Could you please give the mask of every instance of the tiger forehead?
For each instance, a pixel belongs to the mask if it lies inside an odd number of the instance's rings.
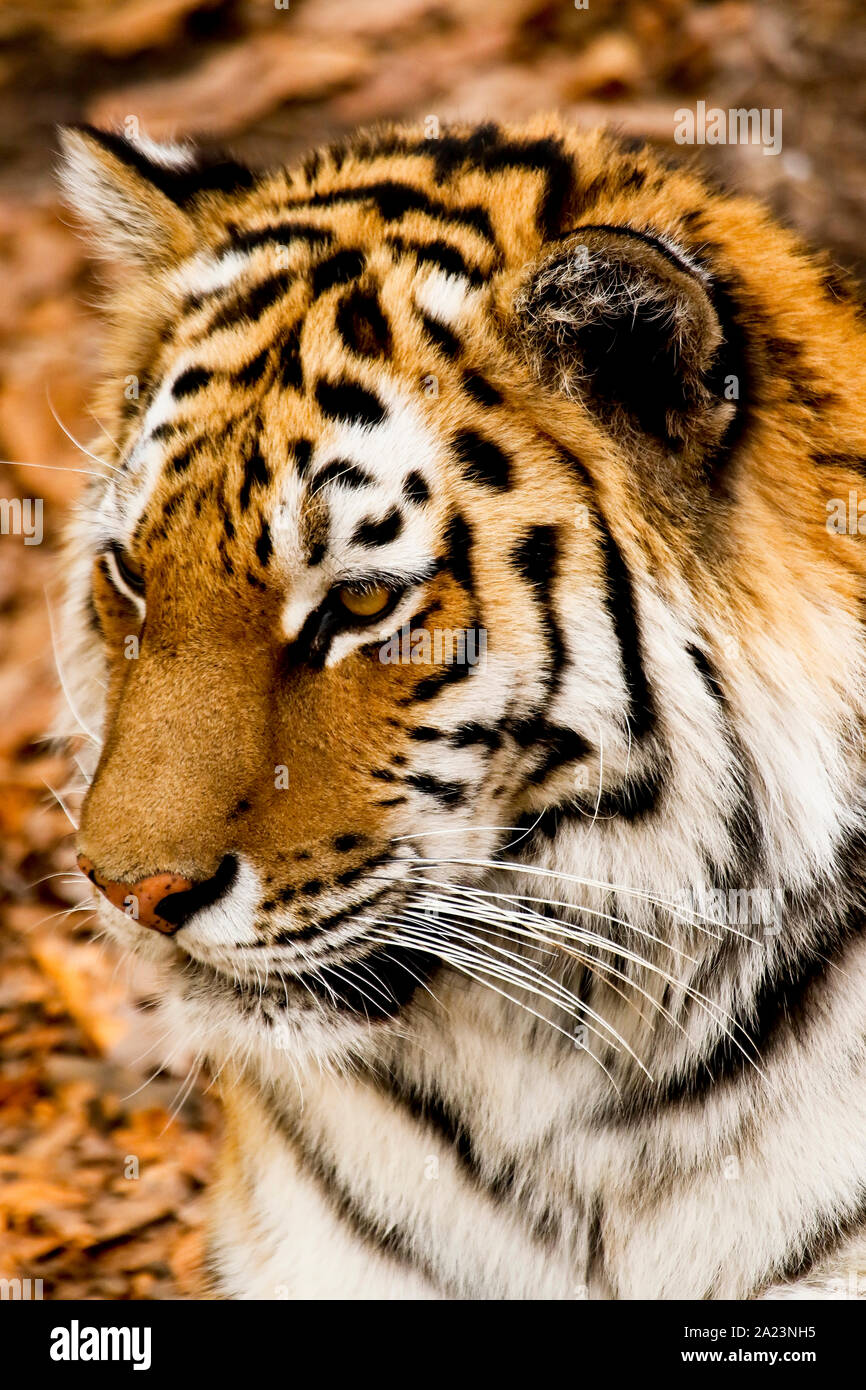
[[[256,390],[237,389],[237,371],[180,365],[169,379],[169,409],[181,408],[152,427],[141,458],[150,446],[162,455],[157,478],[135,530],[135,543],[149,553],[177,533],[192,530],[229,577],[242,572],[248,584],[261,589],[274,555],[291,565],[320,566],[328,560],[356,569],[397,562],[408,569],[414,555],[426,555],[435,547],[442,437],[420,408],[420,389],[414,379],[359,374],[341,357],[311,347],[302,357],[296,331],[291,382],[286,381],[283,328],[275,348],[258,350],[259,357],[270,351],[275,361],[255,371]],[[352,314],[353,330],[365,333],[364,346],[378,326],[368,294],[355,286],[340,303],[336,316]],[[334,329],[332,313],[312,326],[325,336]],[[254,375],[241,367],[245,387]]]
[[[327,336],[353,357],[372,364],[384,358],[408,366],[419,344],[414,320],[420,319],[439,354],[454,357],[459,345],[453,331],[456,317],[479,307],[499,272],[534,252],[564,196],[571,161],[557,140],[511,141],[493,127],[482,127],[466,142],[447,137],[436,148],[409,135],[383,135],[368,145],[359,139],[349,153],[335,149],[319,154],[299,171],[280,171],[258,182],[251,194],[232,199],[211,230],[209,247],[180,266],[172,281],[178,310],[168,331],[171,352],[185,360],[171,387],[173,397],[185,397],[217,379],[238,392],[254,390],[276,372],[287,388],[303,388],[301,337],[315,336],[317,348],[327,351]],[[495,228],[495,211],[506,175],[521,205],[536,213]],[[339,310],[322,329],[318,301],[339,296]],[[487,176],[477,187],[479,170]]]
[[[163,337],[162,361],[144,375],[161,383],[157,391],[145,386],[139,416],[144,426],[135,451],[171,443],[166,467],[176,476],[188,469],[221,412],[225,431],[275,384],[286,395],[286,411],[300,419],[300,431],[286,419],[284,433],[315,441],[333,420],[375,423],[382,410],[376,384],[386,375],[447,393],[457,370],[468,398],[487,411],[500,402],[497,388],[464,362],[462,327],[468,318],[478,328],[511,267],[523,266],[557,229],[578,182],[576,155],[559,129],[545,121],[518,133],[488,123],[470,130],[445,130],[429,141],[419,129],[384,130],[314,154],[299,170],[280,170],[216,199],[204,227],[205,248],[176,268],[170,286],[177,310]],[[625,167],[631,161],[609,145],[595,156]],[[276,466],[277,454],[264,454]]]
[[[602,221],[621,218],[620,203],[665,198],[667,224],[694,200],[693,184],[599,137],[581,142],[546,123],[519,133],[489,125],[427,141],[411,130],[384,131],[317,153],[299,170],[282,170],[256,180],[252,188],[217,199],[206,226],[205,247],[171,273],[176,312],[136,414],[137,441],[127,462],[129,474],[146,477],[159,514],[140,522],[156,545],[184,509],[220,516],[227,546],[235,533],[266,555],[273,551],[272,508],[281,500],[320,499],[296,525],[308,560],[320,561],[336,540],[375,548],[400,541],[408,521],[454,477],[467,481],[490,502],[521,479],[515,440],[533,432],[516,399],[507,399],[508,349],[497,340],[496,325],[515,290],[517,275],[590,198],[607,200]]]
[[[461,456],[473,432],[454,428],[461,412],[485,412],[502,401],[498,390],[478,372],[456,362],[461,350],[453,327],[478,292],[469,279],[430,264],[387,263],[372,274],[369,258],[356,247],[329,251],[295,276],[272,276],[267,260],[254,279],[214,277],[212,263],[197,272],[209,291],[187,294],[185,331],[178,332],[159,387],[148,406],[128,468],[132,475],[154,474],[157,482],[135,538],[150,548],[166,537],[175,519],[218,514],[228,543],[249,512],[259,514],[258,551],[268,551],[269,513],[285,524],[293,512],[310,564],[322,559],[332,537],[374,549],[401,538],[415,514],[434,499],[443,460]],[[249,527],[241,525],[242,538],[250,541]],[[490,443],[487,462],[499,455]]]
[[[231,557],[244,553],[266,571],[275,549],[286,559],[317,567],[329,554],[347,560],[378,556],[403,541],[404,560],[429,543],[435,531],[437,440],[406,402],[396,401],[372,427],[349,418],[336,420],[311,438],[290,430],[287,437],[268,415],[265,401],[244,421],[235,420],[213,438],[185,443],[168,459],[135,527],[135,543],[148,553],[179,532],[194,531],[210,555],[221,554],[227,573],[232,573]]]

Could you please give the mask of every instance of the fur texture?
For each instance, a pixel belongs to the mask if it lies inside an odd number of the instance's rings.
[[[827,530],[827,503],[862,484],[864,329],[836,277],[761,209],[598,133],[579,134],[548,118],[524,129],[378,130],[269,174],[84,129],[65,132],[65,186],[105,256],[120,261],[101,409],[112,440],[71,539],[63,679],[92,755],[79,846],[106,878],[127,883],[161,872],[230,886],[162,937],[104,904],[105,925],[158,964],[170,1021],[218,1069],[228,1125],[210,1240],[214,1293],[243,1298],[715,1298],[862,1294],[866,1158],[866,949],[862,938],[864,562],[861,538]],[[485,660],[449,659],[423,637],[484,632]],[[382,618],[353,622],[341,597],[385,591]]]

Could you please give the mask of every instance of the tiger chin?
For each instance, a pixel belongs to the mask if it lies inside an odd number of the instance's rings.
[[[720,192],[641,147],[544,118],[523,127],[381,128],[316,152],[297,167],[255,172],[227,157],[83,127],[62,131],[66,195],[111,269],[99,460],[70,535],[61,666],[88,779],[77,847],[108,931],[155,965],[170,1026],[218,1075],[227,1131],[213,1196],[208,1293],[228,1299],[707,1299],[846,1296],[866,1290],[866,948],[862,937],[864,817],[864,552],[858,533],[826,525],[835,502],[863,486],[865,337],[855,303],[836,271],[752,201]]]

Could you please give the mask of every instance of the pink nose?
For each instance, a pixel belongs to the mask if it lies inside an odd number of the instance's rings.
[[[168,872],[149,876],[134,883],[102,880],[97,874],[92,861],[83,854],[78,856],[78,864],[80,869],[100,892],[116,907],[125,912],[134,920],[145,926],[167,934],[175,931],[179,925],[178,914],[174,912],[174,921],[160,914],[160,910],[172,896],[192,890],[196,886],[194,882],[177,874]]]

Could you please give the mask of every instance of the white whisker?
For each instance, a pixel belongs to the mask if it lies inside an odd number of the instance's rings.
[[[71,713],[76,722],[85,734],[95,745],[99,746],[99,740],[85,722],[76,708],[67,684],[59,658],[54,619],[48,594],[47,587],[44,591],[49,621],[49,625],[53,654],[59,682],[65,699]]]
[[[470,978],[524,1010],[559,1033],[573,1044],[575,1039],[556,1023],[548,1019],[523,1001],[516,999],[487,980],[476,974],[464,963],[458,963],[457,968]],[[593,1059],[605,1074],[616,1092],[620,1094],[619,1088],[603,1063],[588,1050],[586,1054]],[[421,942],[415,948],[441,958],[440,951]],[[384,944],[394,944],[394,937],[371,938]]]
[[[64,424],[55,409],[49,393],[48,387],[46,385],[46,396],[51,414],[60,429],[73,445],[85,456],[102,467],[107,467],[118,474],[123,474],[121,469],[88,450],[71,432]]]

